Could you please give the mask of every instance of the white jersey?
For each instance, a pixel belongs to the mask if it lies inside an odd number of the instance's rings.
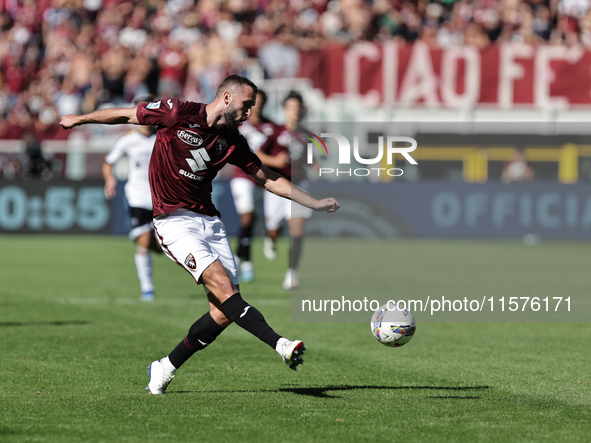
[[[142,208],[152,210],[152,204],[151,193],[149,183],[148,170],[150,159],[156,138],[156,133],[148,137],[141,134],[137,129],[129,132],[118,139],[105,159],[106,162],[112,165],[123,156],[128,156],[128,178],[125,188],[125,194],[130,207]]]

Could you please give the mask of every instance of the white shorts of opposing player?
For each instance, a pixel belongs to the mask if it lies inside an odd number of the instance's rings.
[[[264,194],[264,207],[266,228],[271,231],[279,229],[282,220],[290,220],[296,218],[300,218],[309,219],[313,213],[312,209],[308,208],[297,203],[275,195],[267,191]],[[294,289],[299,287],[299,281],[296,269],[289,268],[286,272],[282,286],[284,290]],[[276,255],[274,244],[270,238],[265,238],[264,251],[266,258],[270,260],[275,259]],[[308,182],[302,182],[298,187],[308,193]]]
[[[167,256],[184,267],[193,277],[197,283],[203,271],[216,260],[220,261],[232,282],[237,285],[239,284],[237,267],[234,258],[227,236],[224,224],[217,216],[207,216],[183,209],[179,209],[167,215],[157,217],[153,223],[163,250]]]
[[[302,218],[309,219],[313,213],[312,209],[305,207],[297,203],[276,195],[267,191],[264,194],[264,203],[265,223],[267,230],[277,230],[280,226],[282,220],[290,220],[293,218]],[[298,186],[305,191],[307,186]]]
[[[249,179],[241,177],[237,177],[230,180],[231,191],[237,213],[240,215],[254,212],[254,194],[256,185]]]

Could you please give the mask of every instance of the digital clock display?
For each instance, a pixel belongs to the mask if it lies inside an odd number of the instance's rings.
[[[102,183],[62,181],[43,182],[39,181],[20,182],[4,182],[0,187],[0,232],[45,233],[56,233],[60,232],[77,233],[86,233],[109,232],[111,212],[109,203],[105,200]]]

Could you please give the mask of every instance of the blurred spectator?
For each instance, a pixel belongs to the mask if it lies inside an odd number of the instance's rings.
[[[22,165],[23,175],[26,178],[40,178],[44,180],[48,180],[52,178],[53,174],[51,167],[51,163],[43,154],[40,143],[36,136],[32,132],[28,132],[23,135],[23,140],[25,143],[25,158]]]
[[[116,40],[115,43],[103,53],[101,59],[102,83],[102,89],[100,99],[103,102],[108,102],[117,105],[121,104],[124,100],[124,81],[127,70],[127,54],[124,48]]]
[[[519,182],[531,181],[534,177],[534,170],[528,163],[522,151],[520,150],[516,150],[512,158],[505,163],[501,178],[504,183]]]
[[[300,55],[294,43],[294,37],[290,28],[282,25],[275,31],[275,38],[261,46],[258,52],[258,56],[267,76],[272,79],[285,78],[292,78],[298,75],[300,64]]]
[[[159,56],[159,65],[160,71],[158,95],[169,97],[180,97],[181,88],[185,81],[187,71],[188,59],[183,47],[183,41],[178,37],[173,37],[168,39],[168,43]]]

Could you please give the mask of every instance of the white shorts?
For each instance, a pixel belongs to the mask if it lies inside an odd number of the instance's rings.
[[[268,191],[265,191],[264,196],[264,203],[265,225],[268,230],[275,230],[279,228],[282,220],[290,220],[293,218],[303,218],[308,219],[312,216],[313,210],[290,200],[278,196]],[[298,187],[307,192],[308,184],[307,182],[302,182]]]
[[[236,210],[239,215],[254,212],[254,192],[256,185],[249,179],[242,177],[231,178],[230,185],[236,209]]]
[[[213,217],[195,213],[185,209],[179,209],[170,214],[155,218],[154,223],[155,230],[162,249],[167,256],[179,264],[190,273],[198,284],[202,283],[200,278],[205,269],[218,259],[226,271],[230,279],[235,285],[239,284],[237,267],[234,258],[226,233],[224,224],[217,216]]]

